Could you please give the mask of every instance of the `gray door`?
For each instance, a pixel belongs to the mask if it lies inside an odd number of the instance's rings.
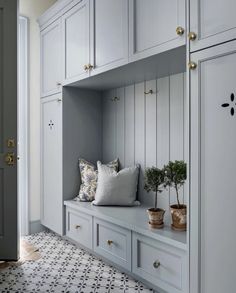
[[[17,140],[17,0],[0,0],[0,260],[15,260],[18,258],[17,215],[17,169],[16,162],[17,150],[16,146]]]

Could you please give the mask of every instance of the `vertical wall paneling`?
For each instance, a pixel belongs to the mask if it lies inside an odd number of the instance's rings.
[[[144,176],[145,160],[145,153],[146,153],[145,149],[146,145],[145,140],[145,130],[146,120],[145,115],[146,111],[145,102],[145,97],[144,93],[145,89],[145,85],[144,82],[135,85],[135,163],[136,163],[140,164],[141,170],[140,168],[139,188],[138,197],[141,202],[147,200],[146,195],[143,189],[144,185],[144,179],[143,181]]]
[[[119,159],[121,169],[125,166],[125,136],[124,138],[125,132],[125,89],[123,88],[118,88],[116,94],[118,99],[116,102],[116,157],[120,158]]]
[[[135,120],[134,113],[134,104],[135,106],[134,97],[134,85],[130,85],[132,86],[125,87],[125,167],[134,165],[134,160],[135,162],[134,155],[135,151],[134,130],[134,118]]]
[[[184,100],[184,95],[183,82],[184,74],[180,74],[174,75],[170,77],[170,160],[183,160],[184,158]],[[176,194],[173,188],[170,191],[170,204],[176,203]],[[183,201],[183,191],[181,188],[180,195],[180,200]]]
[[[169,127],[170,115],[169,111],[170,107],[169,92],[169,77],[158,79],[157,84],[157,128],[157,167],[161,168],[168,163],[169,159],[169,148],[170,144],[169,137]],[[168,213],[169,199],[169,190],[164,190],[159,196],[158,200],[158,204],[160,208],[166,209],[167,214]]]
[[[156,80],[146,81],[145,91],[148,92],[151,90],[154,92],[151,94],[146,94],[146,167],[149,167],[156,166],[156,153],[157,147],[156,142],[156,122],[157,116],[156,109],[157,111],[156,104],[157,91],[156,86]]]
[[[116,157],[116,104],[117,103],[112,100],[116,95],[116,91],[114,90],[111,90],[104,92],[103,99],[103,162],[108,162],[112,160]]]
[[[144,171],[145,167],[157,166],[161,168],[171,160],[185,159],[187,161],[188,155],[187,114],[187,107],[185,87],[185,73],[175,75],[154,80],[143,82],[123,88],[116,89],[107,91],[103,93],[103,157],[104,161],[108,161],[118,157],[121,163],[121,167],[133,165],[135,163],[139,163],[141,167],[139,186],[139,200],[149,206],[153,206],[154,200],[153,196],[145,192],[143,188],[144,184]],[[170,219],[169,215],[169,205],[176,202],[175,190],[165,190],[158,198],[158,206],[166,210],[166,215],[165,220],[167,224]],[[144,95],[144,92],[153,89],[153,94]],[[119,97],[115,103],[110,100],[115,96]],[[181,190],[181,199],[182,201],[183,190]],[[188,190],[186,185],[185,190]]]

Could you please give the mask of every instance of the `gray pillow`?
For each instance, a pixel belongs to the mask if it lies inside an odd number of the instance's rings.
[[[97,188],[95,196],[95,200],[92,203],[95,205],[108,205],[129,206],[138,205],[140,204],[136,199],[139,171],[139,165],[132,167],[126,168],[118,172],[113,169],[101,164],[101,162],[97,162],[98,170],[98,175]]]

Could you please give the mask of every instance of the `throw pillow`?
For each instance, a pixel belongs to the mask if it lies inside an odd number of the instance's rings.
[[[126,168],[118,172],[111,168],[98,162],[98,181],[97,188],[95,196],[95,200],[92,203],[95,205],[108,205],[129,206],[138,205],[140,204],[136,199],[139,171],[139,165],[132,167]]]
[[[84,201],[93,201],[95,196],[97,185],[97,180],[98,174],[95,166],[91,163],[83,159],[79,159],[79,165],[81,177],[81,184],[79,193],[75,200]],[[118,169],[118,158],[113,161],[108,163],[107,166],[112,169],[117,171]]]

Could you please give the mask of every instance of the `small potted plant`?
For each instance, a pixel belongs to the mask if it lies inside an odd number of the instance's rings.
[[[171,224],[172,229],[180,231],[185,231],[186,229],[186,219],[187,209],[185,204],[184,203],[180,204],[179,193],[180,187],[183,186],[186,180],[187,176],[187,166],[185,162],[183,161],[179,161],[175,160],[177,161],[171,161],[167,164],[169,165],[164,166],[165,180],[165,187],[169,186],[174,188],[176,192],[177,202],[177,204],[174,204],[170,206],[171,210],[172,222],[172,226]]]
[[[144,188],[147,192],[151,191],[155,193],[155,203],[154,208],[150,208],[147,210],[149,217],[149,224],[151,228],[163,228],[164,224],[164,221],[163,221],[165,210],[158,208],[157,207],[157,195],[163,191],[164,185],[165,175],[164,171],[155,167],[150,167],[152,168],[146,168],[145,171],[145,184]]]

